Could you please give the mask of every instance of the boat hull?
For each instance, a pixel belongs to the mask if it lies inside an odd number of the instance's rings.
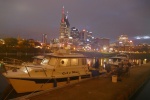
[[[10,82],[13,87],[17,93],[23,93],[28,92],[39,91],[49,89],[49,88],[53,88],[53,83],[44,83],[46,84],[42,83],[35,83],[37,82],[33,80],[29,80],[17,79],[9,79]]]
[[[32,92],[46,90],[51,89],[55,87],[60,87],[68,84],[71,83],[79,82],[81,79],[89,78],[90,76],[91,75],[87,75],[83,77],[79,76],[67,78],[50,79],[26,79],[10,78],[8,79],[11,84],[16,92],[19,93],[23,93]]]

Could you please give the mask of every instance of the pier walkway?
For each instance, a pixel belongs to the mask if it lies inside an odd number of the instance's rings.
[[[53,89],[36,93],[17,98],[13,100],[129,100],[133,95],[144,83],[150,79],[150,63],[148,63],[141,66],[132,67],[130,71],[130,76],[124,76],[122,77],[122,81],[112,82],[112,78],[111,76],[101,75],[100,76],[85,80],[82,81],[78,83],[72,84],[66,86],[60,87]]]

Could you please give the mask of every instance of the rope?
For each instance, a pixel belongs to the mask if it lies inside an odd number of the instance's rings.
[[[12,88],[10,92],[8,94],[4,99],[4,100],[8,100],[7,99],[14,89]]]
[[[31,95],[34,94],[34,93],[42,88],[44,84],[48,83],[51,79],[48,79],[45,83],[41,84],[41,86],[36,90],[30,93]],[[52,75],[53,77],[53,73],[55,70],[52,71]],[[56,64],[55,67],[57,64],[56,62]],[[57,58],[57,60],[58,60],[58,59]],[[45,74],[46,74],[46,73],[45,72]]]
[[[45,83],[41,84],[42,85],[38,88],[36,88],[38,89],[30,93],[30,95],[34,94],[34,93],[42,88],[44,84],[48,83],[51,79],[48,79]],[[26,98],[28,96],[27,94]]]

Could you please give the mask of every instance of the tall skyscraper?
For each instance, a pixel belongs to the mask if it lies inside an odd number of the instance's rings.
[[[100,38],[99,41],[99,45],[102,47],[106,46],[104,47],[109,47],[110,41],[110,39],[108,38]]]
[[[118,46],[122,46],[129,45],[129,40],[127,35],[120,35],[118,39]]]
[[[71,28],[70,36],[74,39],[79,39],[80,38],[79,34],[80,36],[79,31],[79,30],[74,27]]]
[[[89,42],[91,42],[93,38],[92,33],[93,32],[87,32],[87,37],[86,41]]]
[[[66,16],[64,12],[64,6],[62,9],[62,16],[60,24],[60,28],[59,33],[60,31],[60,38],[59,36],[60,42],[63,42],[68,40],[70,36],[70,24],[68,18],[68,11]]]
[[[80,33],[80,40],[82,41],[86,41],[87,37],[87,32],[84,28]]]

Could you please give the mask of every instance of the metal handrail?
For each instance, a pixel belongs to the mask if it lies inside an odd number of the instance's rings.
[[[10,96],[14,89],[12,88],[10,92],[7,94],[3,100],[7,100],[9,96]]]
[[[3,68],[5,73],[7,74],[7,70],[4,63],[2,62],[0,62],[0,67]]]
[[[27,71],[29,76],[31,77],[31,76],[26,66],[25,67]]]
[[[46,76],[47,78],[46,70],[45,72],[44,68],[42,68],[44,73]]]
[[[53,70],[52,71],[52,75],[50,76],[53,76],[53,72],[54,72],[56,67],[58,63],[57,63],[56,63]],[[57,62],[59,61],[57,58]]]
[[[84,67],[83,67],[86,74],[88,74],[86,70],[86,66],[88,65],[84,65]]]
[[[4,57],[5,60],[4,60],[6,63],[12,63],[12,64],[20,64],[24,61],[20,60],[14,58]],[[6,58],[6,59],[5,58]],[[5,60],[6,60],[6,61]]]

